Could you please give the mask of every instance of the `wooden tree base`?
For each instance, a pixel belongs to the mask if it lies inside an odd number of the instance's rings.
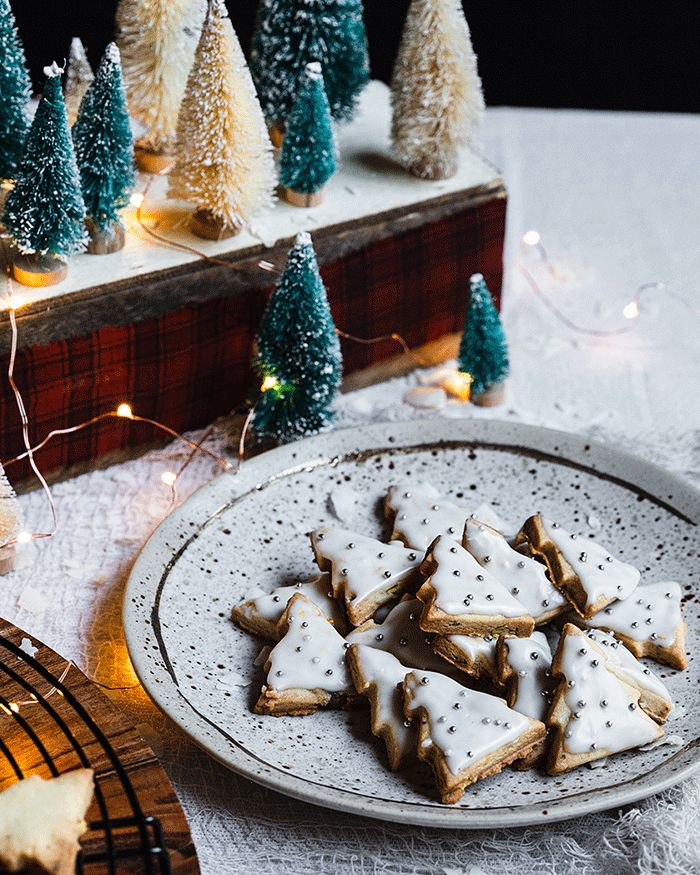
[[[277,125],[272,125],[269,129],[269,136],[274,148],[279,149],[282,147],[284,136],[284,132],[282,128]]]
[[[18,255],[15,259],[12,266],[14,279],[21,284],[30,287],[40,288],[57,284],[65,280],[68,274],[68,263],[55,256],[50,254],[32,254],[28,255]]]
[[[289,203],[298,207],[314,207],[320,205],[324,199],[324,189],[311,193],[305,193],[297,192],[289,188],[281,187],[281,192],[284,199]]]
[[[100,255],[113,253],[122,249],[125,244],[125,231],[123,225],[119,222],[115,222],[100,230],[91,219],[87,219],[86,224],[90,237],[86,251],[90,254]]]
[[[215,217],[207,210],[198,209],[191,217],[189,225],[191,231],[198,236],[202,238],[217,241],[237,235],[242,230],[242,224],[240,223],[233,225],[229,224],[222,219]]]
[[[505,382],[500,382],[489,387],[481,394],[472,396],[472,403],[478,406],[487,407],[497,406],[503,402],[505,397]]]
[[[171,171],[175,158],[173,154],[165,152],[155,152],[142,147],[136,146],[134,151],[136,163],[139,170],[156,175],[164,175]]]
[[[9,573],[15,569],[16,561],[16,553],[14,545],[0,549],[0,576]]]

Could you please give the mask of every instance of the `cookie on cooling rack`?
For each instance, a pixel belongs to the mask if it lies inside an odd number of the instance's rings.
[[[555,585],[571,603],[581,617],[588,619],[614,601],[627,598],[636,588],[640,579],[640,572],[634,567],[617,559],[604,547],[592,540],[567,531],[559,524],[537,514],[526,520],[516,538],[516,546],[527,542],[533,555],[543,558],[547,566],[550,578]]]
[[[270,652],[265,663],[266,680],[254,709],[257,714],[303,716],[313,713],[320,708],[344,704],[355,691],[346,664],[346,643],[319,608],[302,594],[297,593],[290,600],[279,624],[280,640]]]
[[[50,875],[72,875],[75,871],[76,857],[80,849],[78,839],[86,831],[85,817],[94,792],[93,773],[92,769],[79,769],[46,780],[34,775],[19,781],[0,793],[0,871],[11,873],[46,873]]]

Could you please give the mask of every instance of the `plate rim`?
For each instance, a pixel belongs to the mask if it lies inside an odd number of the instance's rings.
[[[269,467],[275,473],[267,476],[268,481],[331,462],[336,457],[363,451],[355,446],[360,435],[365,449],[386,450],[455,443],[466,446],[492,444],[499,437],[498,445],[548,455],[575,468],[579,464],[557,445],[563,442],[572,443],[607,465],[646,474],[673,489],[668,501],[640,486],[638,477],[628,480],[600,469],[592,463],[583,468],[652,498],[696,525],[700,519],[700,490],[677,475],[638,456],[580,434],[530,424],[493,419],[455,420],[437,417],[397,422],[383,422],[337,429],[272,449],[246,460],[240,471],[223,474],[202,485],[159,524],[139,551],[130,570],[123,596],[123,618],[125,638],[132,665],[148,697],[194,742],[218,762],[247,779],[295,799],[333,810],[390,822],[424,826],[466,830],[525,826],[556,822],[633,803],[671,787],[700,770],[700,756],[696,756],[676,770],[653,779],[656,769],[610,787],[583,791],[581,800],[571,796],[523,806],[466,809],[427,802],[423,805],[376,799],[339,788],[325,785],[322,798],[317,784],[311,785],[297,775],[254,769],[254,757],[245,751],[234,751],[228,759],[187,723],[207,720],[190,706],[168,703],[162,684],[150,683],[139,636],[143,631],[142,619],[134,616],[139,609],[130,601],[143,580],[139,570],[153,560],[161,576],[178,551],[172,551],[165,561],[157,557],[157,541],[182,518],[192,519],[188,511],[203,502],[195,516],[201,526],[223,509],[216,497],[224,477],[231,483],[230,500],[239,499],[262,481],[252,475]],[[676,506],[685,499],[698,519]],[[407,441],[403,433],[421,431]],[[397,433],[393,441],[386,437],[387,430]]]

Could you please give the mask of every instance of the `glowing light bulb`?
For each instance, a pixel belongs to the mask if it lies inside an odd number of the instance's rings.
[[[16,537],[16,542],[19,544],[25,544],[31,542],[32,536],[30,532],[23,530],[18,533]]]
[[[639,317],[639,308],[638,304],[636,300],[631,300],[623,309],[623,315],[628,319],[633,319]]]
[[[166,471],[161,474],[161,481],[166,485],[172,487],[175,483],[177,479],[177,475],[171,471]]]
[[[145,198],[144,194],[140,192],[136,192],[131,195],[130,200],[131,205],[137,208],[142,206]]]
[[[133,418],[133,413],[132,409],[130,405],[126,403],[121,403],[118,407],[116,412],[119,417],[128,418]]]
[[[540,242],[540,234],[535,230],[529,230],[523,235],[522,240],[526,245],[531,246],[537,246]]]
[[[279,389],[279,382],[277,378],[269,375],[265,376],[261,385],[261,391],[264,392],[274,389]]]
[[[9,705],[10,710],[14,713],[18,713],[20,709],[19,710],[19,705],[15,702],[10,702]]]
[[[6,191],[11,191],[15,188],[15,184],[12,180],[6,179],[0,183],[0,188]]]

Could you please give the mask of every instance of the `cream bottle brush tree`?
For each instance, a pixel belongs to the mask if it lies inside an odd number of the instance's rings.
[[[136,156],[139,167],[148,172],[166,172],[171,163],[175,143],[178,113],[191,67],[206,8],[205,0],[120,0],[117,12],[117,43],[121,52],[124,79],[130,113],[145,130],[136,143]]]
[[[441,179],[453,176],[458,168],[459,148],[472,140],[483,116],[484,100],[469,30],[460,0],[412,0],[406,20],[392,77],[392,136],[394,153],[401,164],[414,175],[429,179]]]
[[[74,37],[71,43],[65,76],[64,97],[68,121],[71,126],[75,123],[82,100],[88,88],[94,79],[94,74],[88,59],[84,45],[78,37]]]
[[[170,179],[169,196],[191,202],[197,207],[191,222],[191,229],[200,236],[210,239],[220,239],[234,234],[262,208],[272,203],[276,180],[272,150],[265,122],[249,70],[223,0],[211,0],[178,120],[177,157]]]

